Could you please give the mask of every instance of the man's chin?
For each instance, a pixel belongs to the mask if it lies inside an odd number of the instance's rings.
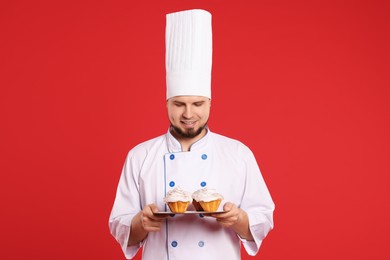
[[[205,127],[193,128],[182,129],[178,127],[174,126],[171,126],[175,134],[181,138],[189,139],[194,138],[201,134],[203,131]]]
[[[182,138],[186,138],[189,139],[194,138],[200,134],[202,132],[198,130],[200,129],[190,128],[189,129],[181,130],[180,133],[178,133]]]
[[[191,138],[193,138],[200,134],[200,133],[197,132],[197,129],[192,128],[190,129],[185,129],[183,132],[184,137]]]

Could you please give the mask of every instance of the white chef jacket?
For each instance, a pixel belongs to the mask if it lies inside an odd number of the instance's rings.
[[[208,259],[240,259],[240,241],[249,255],[255,255],[258,251],[262,241],[273,227],[273,218],[274,204],[259,169],[254,156],[250,149],[240,142],[212,132],[208,129],[207,134],[191,146],[191,151],[183,152],[179,142],[169,133],[140,144],[135,147],[128,153],[120,179],[114,203],[109,220],[109,226],[111,233],[119,243],[127,259],[132,259],[143,245],[143,260]],[[217,223],[215,219],[198,214],[189,215],[177,214],[166,219],[159,232],[150,232],[145,240],[135,246],[127,246],[132,218],[148,204],[155,203],[161,211],[169,211],[163,200],[167,192],[178,186],[187,191],[192,192],[205,187],[213,188],[223,195],[224,199],[221,204],[220,211],[225,202],[232,202],[248,213],[249,221],[249,227],[255,241],[247,241],[239,237],[232,229],[223,227]]]

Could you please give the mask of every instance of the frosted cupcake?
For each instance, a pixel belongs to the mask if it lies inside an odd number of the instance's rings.
[[[203,211],[203,209],[200,204],[196,199],[201,191],[202,190],[199,190],[195,192],[192,195],[192,203],[196,211]]]
[[[204,210],[202,211],[212,212],[217,211],[222,200],[223,200],[223,196],[221,194],[217,193],[215,189],[204,188],[194,192],[192,195],[193,202],[192,202],[197,211]]]
[[[168,192],[163,200],[168,206],[173,213],[184,213],[187,209],[189,205],[192,200],[191,193],[187,191],[182,190],[179,186]]]

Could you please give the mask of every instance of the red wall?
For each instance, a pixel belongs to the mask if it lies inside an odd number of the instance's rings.
[[[254,1],[177,1],[22,1],[3,1],[0,5],[0,132],[1,144],[0,183],[1,207],[0,258],[5,259],[124,259],[119,247],[109,233],[108,219],[126,152],[138,143],[166,132],[168,127],[165,106],[164,40],[166,13],[192,8],[203,8],[212,11],[214,38],[213,85],[213,101],[210,130],[244,141],[255,154],[276,204],[275,228],[265,241],[256,259],[317,259],[390,259],[389,242],[390,127],[389,1]],[[243,259],[251,259],[244,253]]]

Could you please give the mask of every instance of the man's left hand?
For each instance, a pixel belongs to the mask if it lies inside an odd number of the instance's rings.
[[[224,213],[215,214],[211,214],[211,218],[212,217],[216,218],[217,222],[221,225],[226,228],[231,228],[242,238],[248,240],[252,240],[254,239],[250,231],[249,226],[249,221],[247,213],[243,210],[239,208],[234,203],[226,202],[223,207]]]
[[[236,224],[239,220],[242,213],[242,210],[240,209],[234,204],[230,202],[226,202],[228,203],[224,204],[223,209],[226,212],[224,213],[216,214],[212,214],[211,216],[216,218],[216,219],[222,226],[227,227],[231,227]]]

